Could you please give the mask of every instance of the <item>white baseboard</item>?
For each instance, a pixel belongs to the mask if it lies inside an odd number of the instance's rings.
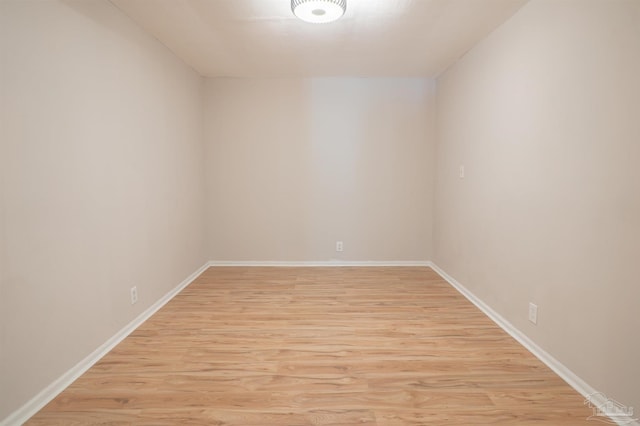
[[[252,267],[340,267],[351,267],[396,266],[417,266],[430,267],[432,262],[426,261],[352,261],[331,260],[327,261],[210,261],[207,266],[216,267],[241,266]]]
[[[25,422],[65,389],[138,327],[174,297],[210,266],[220,267],[225,266],[278,266],[297,267],[312,266],[316,267],[341,266],[431,266],[429,261],[339,261],[334,261],[210,261],[202,266],[137,317],[93,352],[49,385],[21,407],[0,422],[0,426],[9,426],[20,425]]]
[[[574,389],[591,402],[620,426],[640,426],[636,419],[621,414],[616,409],[615,405],[607,404],[608,401],[605,395],[597,391],[568,368],[540,347],[533,341],[456,280],[431,261],[429,266],[440,275],[450,284],[498,325],[565,381]]]
[[[0,426],[8,426],[21,425],[35,414],[84,373],[132,332],[161,308],[200,275],[200,274],[210,266],[206,263],[188,277],[119,331],[107,341],[48,386],[17,410],[0,422]]]
[[[461,284],[431,261],[333,261],[209,261],[137,317],[93,352],[35,396],[20,408],[0,422],[0,426],[9,426],[20,425],[25,422],[85,372],[119,343],[187,286],[209,267],[242,266],[318,267],[363,266],[425,266],[433,269],[499,326],[520,343],[583,396],[589,398],[620,426],[640,426],[639,422],[629,416],[625,416],[616,411],[607,411],[608,402],[602,393],[598,392],[569,369],[545,351]]]

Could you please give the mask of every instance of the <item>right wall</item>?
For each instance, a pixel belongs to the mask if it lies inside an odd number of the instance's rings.
[[[640,169],[640,0],[533,0],[438,79],[437,100],[437,163],[434,239],[434,263],[592,387],[623,404],[640,409]],[[539,305],[537,326],[527,320],[529,301]]]

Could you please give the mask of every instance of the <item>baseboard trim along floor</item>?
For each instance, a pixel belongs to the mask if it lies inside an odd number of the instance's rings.
[[[99,347],[73,367],[45,388],[17,410],[0,422],[0,426],[8,426],[21,425],[46,405],[78,378],[88,370],[104,356],[149,318],[154,314],[192,282],[209,267],[208,261],[138,316]]]
[[[429,261],[352,261],[331,260],[327,261],[210,261],[207,266],[214,267],[231,267],[235,266],[254,267],[378,267],[401,266],[416,266],[431,267],[432,263]]]
[[[600,412],[604,413],[621,426],[640,426],[639,422],[627,415],[615,410],[616,406],[608,401],[604,395],[592,387],[559,361],[539,346],[523,333],[447,273],[431,261],[429,266],[493,321],[502,329],[526,348],[530,352],[553,371],[573,388],[597,407]]]
[[[419,266],[430,267],[500,327],[558,375],[585,398],[595,395],[601,395],[596,390],[534,342],[460,283],[431,261],[351,261],[332,260],[328,261],[211,261],[207,262],[137,317],[93,352],[44,389],[16,411],[0,422],[0,426],[12,426],[24,423],[97,362],[106,354],[192,282],[209,267],[329,267]],[[640,426],[640,423],[618,412],[607,411],[607,407],[612,407],[606,401],[595,398],[594,404],[620,425],[633,426]]]

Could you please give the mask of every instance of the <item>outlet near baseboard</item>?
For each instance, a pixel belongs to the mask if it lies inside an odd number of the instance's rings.
[[[138,302],[138,293],[137,286],[133,286],[130,290],[130,300],[132,305]]]

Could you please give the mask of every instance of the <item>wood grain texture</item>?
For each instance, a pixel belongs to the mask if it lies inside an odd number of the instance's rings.
[[[497,425],[587,425],[591,410],[584,406],[582,397],[477,309],[431,269],[419,267],[263,268],[211,267],[29,421],[30,425],[54,424],[227,425]]]

